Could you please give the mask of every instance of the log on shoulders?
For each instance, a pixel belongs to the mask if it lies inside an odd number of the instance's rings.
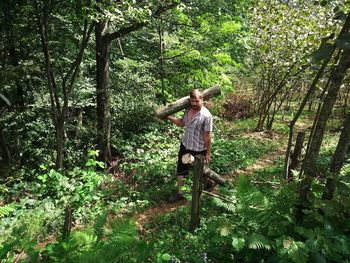
[[[213,180],[217,183],[221,185],[227,185],[232,188],[233,186],[232,184],[218,174],[212,170],[206,165],[204,165],[203,172],[204,175]],[[185,164],[189,165],[193,165],[195,157],[188,153],[182,156],[182,162]]]
[[[160,119],[164,119],[168,116],[189,107],[190,105],[190,100],[189,96],[186,96],[174,102],[160,108],[156,111],[157,115]],[[218,85],[211,88],[204,90],[202,94],[203,96],[203,100],[207,100],[213,97],[217,96],[221,94],[220,85],[219,87]]]

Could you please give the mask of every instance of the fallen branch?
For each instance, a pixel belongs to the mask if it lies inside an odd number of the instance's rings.
[[[229,199],[220,195],[215,194],[204,190],[202,190],[202,194],[203,193],[210,196],[217,198],[230,203],[235,204],[236,202],[235,200]]]

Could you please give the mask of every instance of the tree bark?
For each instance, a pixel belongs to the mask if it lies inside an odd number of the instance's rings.
[[[11,160],[11,154],[9,149],[7,145],[6,138],[4,134],[3,127],[3,125],[0,121],[0,146],[2,150],[4,159],[8,164]]]
[[[107,163],[107,161],[111,159],[110,138],[111,130],[111,124],[109,96],[109,59],[110,47],[111,43],[107,41],[103,36],[108,27],[108,22],[103,21],[97,23],[95,28],[96,46],[96,81],[97,87],[96,91],[97,103],[97,119],[98,145],[97,147],[100,152],[99,155],[99,160]]]
[[[109,83],[109,61],[110,47],[113,40],[120,38],[140,29],[149,24],[149,22],[136,22],[121,28],[113,33],[108,33],[108,21],[97,21],[95,30],[96,42],[96,77],[97,115],[97,128],[98,132],[97,137],[97,148],[100,152],[99,157],[100,160],[106,163],[111,157],[110,136],[111,138],[111,119],[110,115],[109,92],[108,81]],[[153,11],[150,17],[157,18],[162,14],[178,5],[179,2],[175,1],[167,5],[161,4]],[[102,0],[98,0],[97,3],[102,3]]]
[[[157,110],[157,116],[162,119],[163,119],[170,115],[186,108],[190,106],[190,100],[189,96],[186,96]],[[207,100],[215,96],[221,95],[221,91],[219,86],[215,86],[213,87],[205,90],[202,95],[204,100]]]
[[[327,121],[330,115],[334,105],[343,79],[345,75],[346,71],[350,65],[350,53],[347,49],[342,55],[338,66],[335,72],[329,89],[322,106],[312,139],[311,140],[310,147],[308,153],[305,158],[302,169],[305,173],[305,177],[300,183],[299,195],[302,201],[306,201],[309,192],[311,188],[312,178],[316,176],[317,166],[316,168],[317,161],[325,130]]]
[[[65,209],[65,218],[63,227],[62,232],[62,239],[64,240],[68,240],[68,238],[69,238],[72,226],[72,215],[73,211],[71,207],[69,206],[68,205]]]
[[[336,188],[335,181],[338,176],[346,158],[347,152],[349,148],[350,144],[350,113],[349,111],[343,123],[343,128],[334,154],[333,155],[331,164],[330,169],[332,176],[327,178],[326,187],[326,191],[323,195],[323,199],[331,200],[333,198],[334,194]]]
[[[193,232],[199,226],[200,222],[200,198],[202,189],[203,171],[204,161],[204,157],[201,155],[196,155],[195,158],[193,170],[193,177],[192,198],[191,216],[190,225],[190,231]]]
[[[320,148],[322,143],[326,125],[332,111],[334,105],[344,77],[346,72],[350,65],[350,50],[344,50],[338,66],[332,77],[332,81],[329,89],[321,109],[320,113],[311,142],[309,151],[304,160],[303,169],[306,175],[306,176],[316,177],[316,164],[319,154]]]
[[[289,125],[289,136],[287,148],[285,156],[285,166],[284,168],[286,179],[288,179],[289,164],[290,158],[290,150],[292,146],[294,127],[302,112],[307,102],[314,92],[316,88],[316,85],[318,81],[321,77],[325,69],[333,55],[334,52],[336,48],[336,45],[334,44],[331,51],[329,55],[324,61],[321,67],[316,75],[301,104],[297,112],[293,118]],[[347,20],[344,24],[337,38],[338,39],[344,35],[349,29],[349,16],[348,14]],[[327,38],[332,38],[334,34],[332,34]],[[309,146],[306,148],[309,149]],[[303,166],[302,169],[303,171]]]
[[[296,169],[298,166],[300,162],[299,160],[301,153],[303,145],[304,138],[305,136],[305,132],[299,132],[297,136],[297,137],[294,150],[292,154],[291,155],[291,163],[289,167],[288,176],[288,180],[290,181],[293,179],[292,170]]]
[[[15,12],[13,3],[14,1],[9,0],[4,11],[4,14],[6,18],[5,21],[6,21],[5,26],[7,27],[8,49],[10,60],[11,65],[16,68],[19,64],[18,54],[16,50],[15,44],[18,40],[14,34],[13,25],[15,17],[14,16],[13,12]],[[15,104],[22,112],[24,108],[24,94],[23,87],[20,82],[20,77],[17,77],[15,81],[16,87],[16,97],[14,105]]]
[[[346,154],[350,144],[350,113],[349,111],[343,123],[343,127],[337,146],[336,150],[332,158],[332,162],[330,167],[330,171],[334,173],[339,174],[340,171],[346,158]]]
[[[164,107],[166,105],[165,90],[165,82],[164,84],[165,76],[165,61],[164,57],[165,49],[165,33],[163,29],[163,22],[164,21],[160,20],[159,29],[158,27],[159,45],[159,60],[158,58],[159,64],[159,73],[161,81],[161,96]]]
[[[36,12],[39,32],[44,56],[46,75],[50,94],[51,104],[51,113],[53,122],[55,127],[56,143],[56,169],[59,170],[63,169],[63,157],[65,141],[64,135],[65,123],[68,110],[68,103],[74,87],[79,69],[83,58],[84,52],[87,46],[93,28],[94,28],[92,23],[89,27],[86,18],[84,21],[84,29],[82,35],[82,40],[80,48],[79,46],[79,51],[69,69],[67,73],[62,76],[62,87],[58,89],[50,54],[49,23],[50,12],[48,4],[45,1],[42,10],[38,2],[34,1]],[[60,100],[60,89],[62,91],[63,101]]]

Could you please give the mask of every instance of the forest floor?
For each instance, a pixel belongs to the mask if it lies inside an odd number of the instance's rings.
[[[279,158],[285,154],[286,144],[286,136],[277,133],[255,132],[244,133],[246,134],[243,137],[256,139],[268,142],[279,140],[279,147],[275,150],[266,154],[255,160],[255,162],[243,169],[238,169],[233,171],[229,174],[222,176],[226,179],[233,183],[238,176],[243,175],[251,176],[255,172],[262,169],[266,168],[272,165]],[[143,232],[143,226],[152,220],[160,215],[163,215],[174,211],[180,207],[186,205],[190,204],[190,202],[186,200],[181,200],[181,201],[170,203],[172,202],[162,202],[155,205],[135,215],[134,218],[138,227],[140,232]],[[215,188],[213,191],[216,192]]]

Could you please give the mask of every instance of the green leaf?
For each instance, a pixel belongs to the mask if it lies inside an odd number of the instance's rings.
[[[220,231],[220,235],[223,236],[228,236],[230,233],[230,231],[228,227],[226,226],[225,226],[221,228]]]
[[[162,253],[161,259],[164,261],[170,261],[171,259],[171,255],[167,254],[169,253],[164,253],[163,255]]]
[[[244,238],[234,237],[232,239],[232,244],[233,248],[237,251],[239,251],[244,248],[245,244],[245,240]]]
[[[4,96],[1,92],[0,94],[0,98],[4,100],[6,104],[10,107],[11,105],[10,101],[8,100],[6,96]]]
[[[259,234],[253,233],[249,236],[248,241],[248,247],[251,249],[264,249],[269,250],[271,249],[271,245],[269,240],[264,236]]]

